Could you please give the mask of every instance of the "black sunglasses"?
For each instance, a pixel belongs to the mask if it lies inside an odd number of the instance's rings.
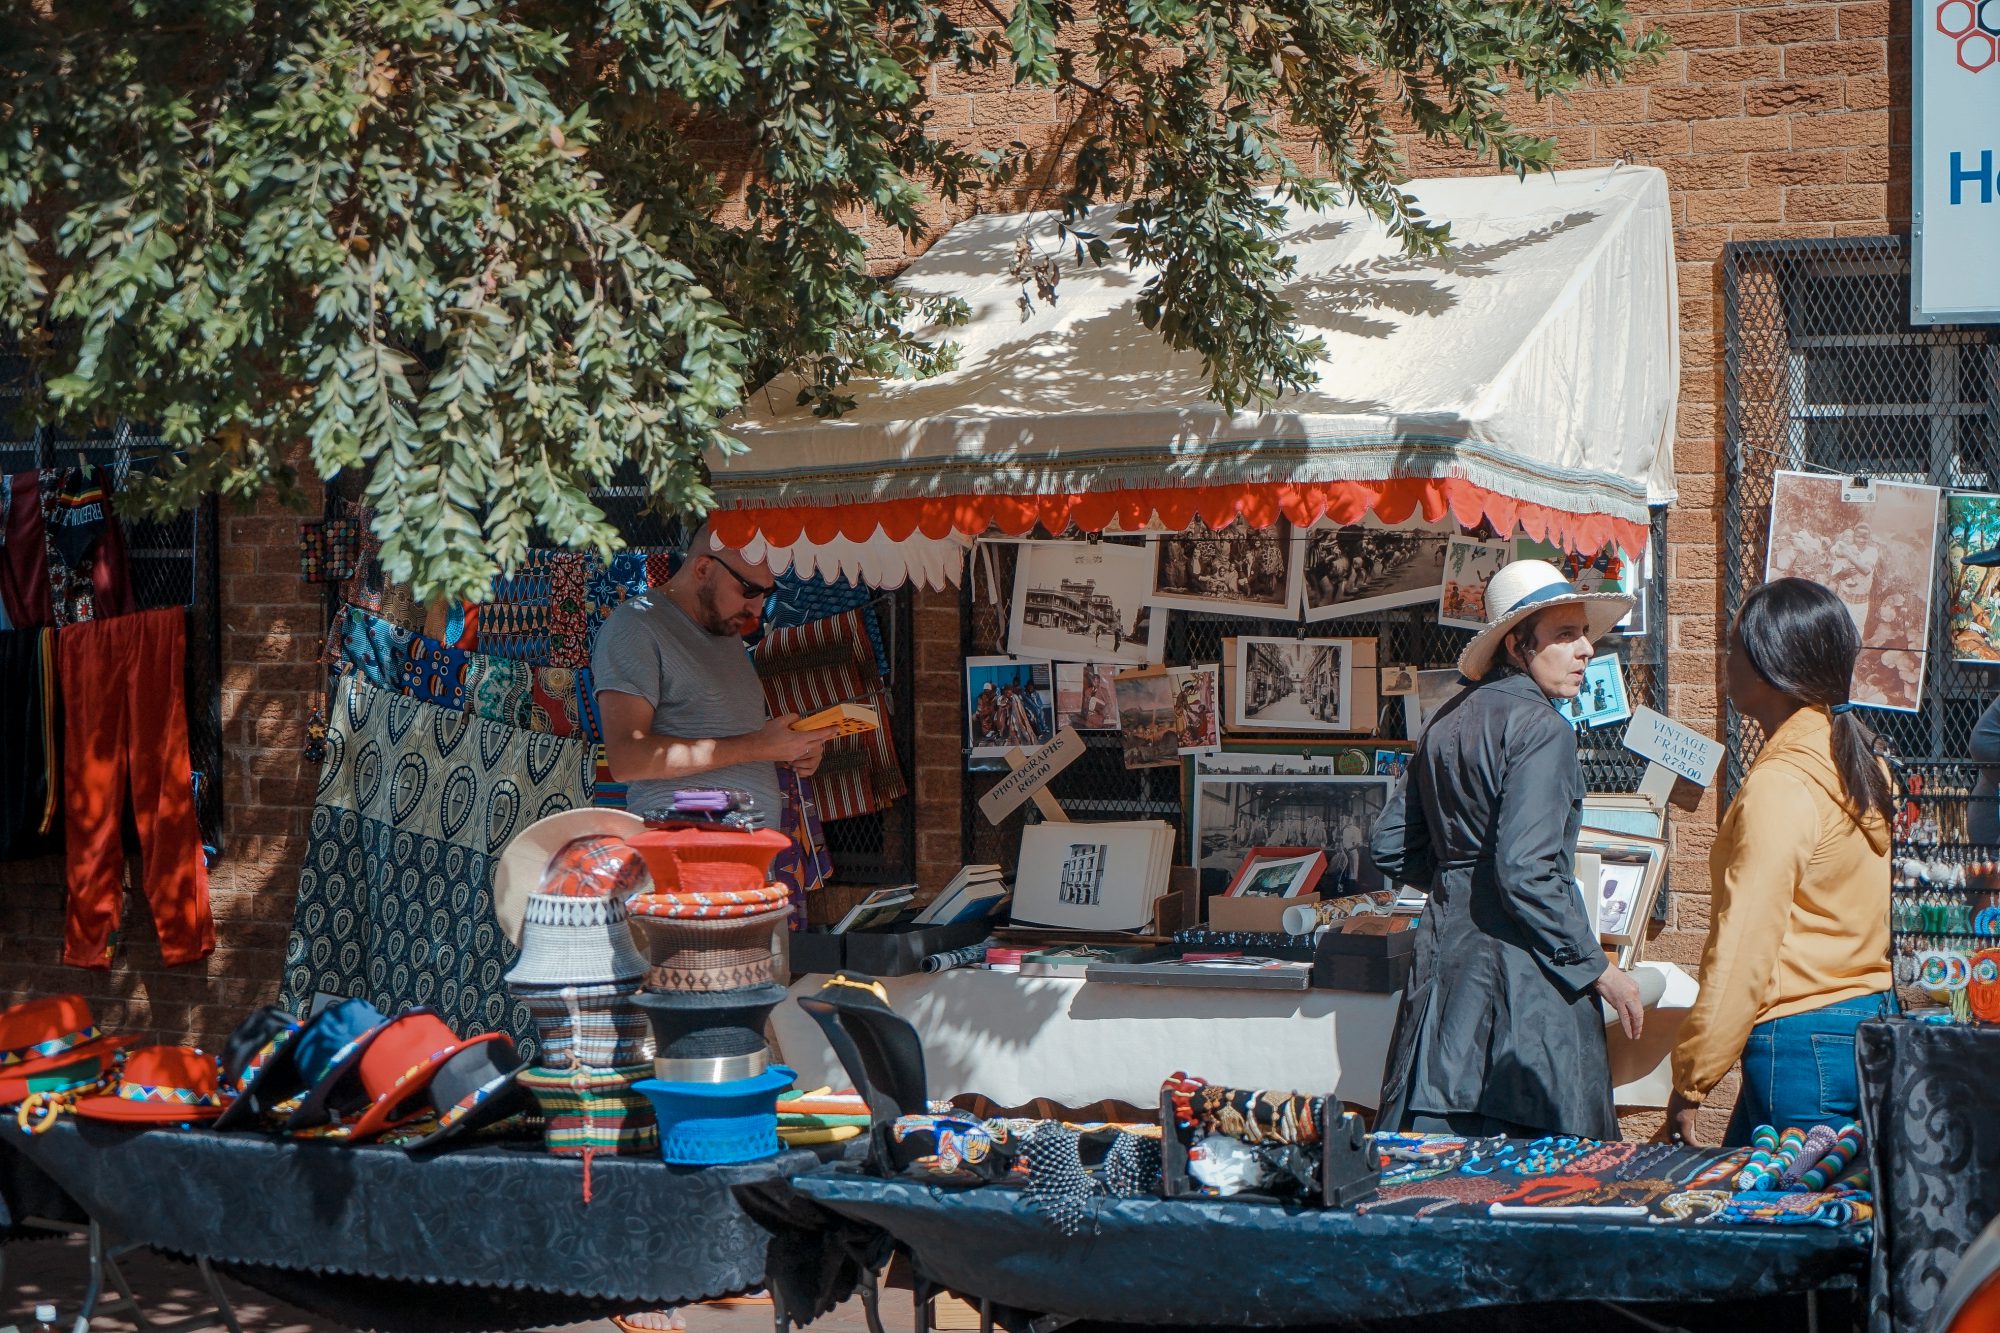
[[[733,578],[746,598],[761,601],[772,595],[776,590],[776,584],[760,585],[750,580],[716,556],[707,556],[713,563],[722,568]]]

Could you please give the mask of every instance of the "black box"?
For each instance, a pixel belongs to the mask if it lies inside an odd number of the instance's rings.
[[[976,944],[988,938],[993,924],[985,919],[946,924],[920,925],[900,922],[879,930],[853,931],[834,938],[845,941],[843,967],[877,977],[906,975],[919,972],[924,957]]]
[[[1416,930],[1412,928],[1384,935],[1345,934],[1329,930],[1319,937],[1314,954],[1311,984],[1313,988],[1384,994],[1401,991],[1407,983],[1412,964]]]
[[[845,942],[848,937],[823,930],[794,931],[789,935],[790,969],[794,976],[812,973],[829,974],[839,971],[845,966]]]
[[[1379,1182],[1379,1160],[1359,1115],[1343,1111],[1337,1099],[1328,1096],[1322,1109],[1319,1169],[1321,1190],[1318,1198],[1306,1197],[1296,1201],[1308,1207],[1345,1208],[1375,1195]],[[1225,1197],[1206,1194],[1187,1173],[1188,1146],[1176,1121],[1171,1091],[1163,1090],[1161,1098],[1162,1164],[1160,1194],[1163,1199],[1203,1198],[1221,1202],[1280,1203],[1279,1198],[1256,1190]]]

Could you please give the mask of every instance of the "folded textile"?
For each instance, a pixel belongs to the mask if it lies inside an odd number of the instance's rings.
[[[843,1142],[859,1136],[863,1131],[861,1126],[841,1125],[823,1129],[817,1128],[809,1129],[788,1127],[781,1122],[776,1132],[780,1140],[789,1145],[805,1146]]]
[[[871,1123],[871,1117],[865,1114],[855,1115],[818,1115],[798,1114],[780,1111],[778,1121],[780,1128],[830,1128],[838,1126],[865,1126]]]

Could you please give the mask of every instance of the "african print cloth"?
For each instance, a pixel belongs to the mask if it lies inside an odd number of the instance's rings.
[[[890,731],[890,702],[870,648],[864,616],[860,610],[850,610],[795,628],[771,630],[752,653],[773,715],[790,712],[805,716],[841,702],[859,702],[876,708],[882,724],[877,730],[840,738],[828,745],[811,782],[820,818],[828,820],[848,819],[882,810],[907,792]]]
[[[590,776],[591,746],[584,741],[528,731],[389,692],[351,674],[338,684],[286,960],[280,1005],[294,1013],[311,1013],[315,993],[362,997],[387,1014],[428,1004],[460,1035],[504,1030],[526,1054],[533,1051],[534,1026],[527,1008],[508,995],[502,977],[517,955],[493,915],[490,878],[501,851],[515,832],[546,815],[583,804]]]
[[[328,640],[327,657],[340,667],[355,673],[374,686],[534,732],[599,739],[590,670],[546,667],[455,648],[400,627],[356,607],[343,607]]]

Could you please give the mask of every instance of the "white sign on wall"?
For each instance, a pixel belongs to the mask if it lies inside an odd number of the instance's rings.
[[[2000,0],[1913,0],[1913,241],[1911,319],[1915,324],[2000,323],[2000,182]]]

